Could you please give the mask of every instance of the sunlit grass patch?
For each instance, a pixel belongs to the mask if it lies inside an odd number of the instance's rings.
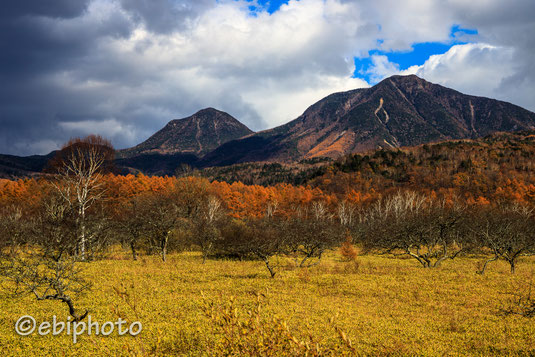
[[[437,269],[423,269],[412,259],[396,259],[389,256],[361,255],[354,261],[344,261],[337,252],[330,252],[318,266],[298,269],[290,258],[277,258],[278,275],[272,279],[261,261],[218,260],[210,259],[203,265],[200,254],[189,252],[171,255],[165,264],[158,257],[141,256],[138,261],[131,260],[114,251],[114,258],[84,263],[84,275],[93,283],[93,288],[76,299],[80,308],[88,308],[93,318],[99,321],[115,321],[119,317],[132,321],[141,320],[144,329],[138,337],[112,335],[108,337],[82,335],[75,346],[69,336],[17,336],[13,324],[22,315],[30,314],[38,321],[51,320],[53,315],[65,321],[68,313],[58,302],[37,302],[31,295],[17,300],[3,295],[0,301],[0,349],[10,354],[41,355],[81,355],[98,354],[121,355],[201,355],[222,354],[229,343],[257,343],[265,334],[276,337],[279,344],[271,351],[292,354],[332,354],[415,355],[483,355],[496,354],[519,355],[535,353],[535,320],[517,315],[503,316],[499,309],[509,297],[507,293],[527,287],[535,270],[535,261],[531,258],[523,258],[516,274],[510,274],[507,263],[497,261],[483,276],[474,273],[481,258],[471,257],[447,261]],[[220,312],[231,304],[240,313],[233,323],[248,321],[250,313],[255,314],[259,299],[261,304],[260,324],[223,344],[221,330],[214,332],[214,319],[206,315],[206,303],[211,304]],[[259,351],[235,347],[234,351]],[[308,351],[301,343],[309,344]]]

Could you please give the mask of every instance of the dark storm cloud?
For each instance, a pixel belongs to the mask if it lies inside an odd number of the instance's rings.
[[[0,153],[32,154],[37,152],[42,153],[52,149],[65,138],[65,132],[57,127],[58,110],[75,113],[80,110],[90,109],[95,103],[93,99],[73,96],[73,92],[57,85],[58,73],[70,71],[77,68],[93,56],[96,42],[101,36],[128,37],[133,27],[128,18],[117,12],[108,14],[97,23],[88,16],[89,1],[64,0],[66,1],[16,1],[5,3],[0,15],[0,79],[3,84],[0,88],[0,119],[3,129],[0,138]]]
[[[97,24],[89,21],[84,22],[69,18],[60,19],[48,17],[48,14],[61,14],[77,16],[83,16],[87,3],[79,1],[78,12],[70,11],[64,8],[50,9],[46,12],[38,5],[36,9],[24,8],[28,11],[24,15],[17,11],[18,17],[0,19],[0,76],[32,76],[45,70],[50,71],[75,65],[84,56],[90,53],[96,40],[102,36],[128,36],[133,28],[129,20],[119,14],[111,14],[108,19]],[[40,0],[32,3],[41,4]]]
[[[60,18],[71,18],[80,15],[87,7],[90,0],[36,0],[18,0],[14,1],[3,1],[0,13],[0,19],[6,19],[11,20],[26,16],[44,16]]]

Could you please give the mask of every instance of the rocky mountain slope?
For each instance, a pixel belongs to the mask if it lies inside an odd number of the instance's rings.
[[[428,82],[414,75],[408,76],[393,76],[368,89],[359,89],[330,95],[311,106],[298,118],[284,125],[224,144],[203,159],[203,166],[219,166],[243,162],[266,161],[288,162],[317,157],[328,157],[335,158],[346,154],[380,148],[394,148],[452,139],[479,138],[495,132],[504,131],[531,130],[535,128],[535,114],[513,104],[491,99],[467,95],[445,87]]]
[[[240,138],[253,133],[250,129],[228,114],[224,112],[211,108],[201,110],[188,118],[172,120],[166,126],[142,143],[132,148],[117,151],[120,158],[129,158],[140,155],[149,154],[192,154],[197,156],[201,156],[213,150],[223,144],[231,140]]]

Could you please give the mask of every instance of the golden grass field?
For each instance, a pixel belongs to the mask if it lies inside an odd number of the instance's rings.
[[[143,330],[137,337],[112,335],[108,337],[81,335],[77,344],[73,344],[71,336],[17,336],[13,324],[22,315],[30,314],[38,321],[51,321],[53,314],[65,322],[69,311],[58,301],[37,301],[31,296],[15,299],[2,295],[0,302],[0,349],[4,355],[44,356],[97,355],[210,355],[239,353],[228,349],[229,343],[238,345],[246,340],[255,344],[269,344],[272,337],[258,333],[230,340],[218,333],[217,322],[225,321],[225,310],[237,321],[246,321],[250,312],[258,326],[276,327],[277,331],[294,339],[294,351],[287,354],[306,353],[306,347],[297,347],[300,342],[309,342],[310,355],[318,351],[323,355],[498,355],[527,355],[535,353],[535,320],[517,315],[502,316],[499,308],[510,299],[508,293],[530,285],[535,269],[535,259],[525,258],[519,263],[517,273],[512,275],[504,262],[491,263],[485,276],[474,274],[481,258],[462,258],[448,262],[436,269],[423,269],[414,260],[374,255],[358,256],[356,262],[343,261],[338,252],[331,252],[318,267],[297,269],[290,258],[277,260],[278,275],[272,280],[262,262],[250,261],[209,260],[202,265],[200,254],[190,252],[171,255],[165,264],[152,255],[133,262],[127,255],[118,251],[107,259],[83,264],[85,273],[93,284],[93,288],[75,300],[78,308],[89,308],[93,321],[116,321],[118,316],[143,323]],[[210,317],[205,308],[211,302],[214,316]],[[283,353],[267,348],[264,353],[278,355]],[[248,335],[244,324],[239,330]],[[255,313],[259,301],[260,313]],[[227,309],[232,300],[233,308]]]

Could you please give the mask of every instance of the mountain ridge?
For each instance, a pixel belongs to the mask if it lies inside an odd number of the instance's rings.
[[[210,107],[201,110],[188,117],[180,119],[174,119],[170,121],[162,128],[143,142],[131,148],[118,150],[117,155],[120,158],[129,158],[144,154],[193,154],[197,156],[201,156],[213,150],[219,146],[231,140],[241,138],[254,132],[229,114]]]
[[[123,173],[174,174],[176,169],[183,165],[201,168],[233,165],[248,162],[273,162],[288,163],[325,158],[335,159],[350,154],[385,148],[396,148],[452,140],[480,138],[498,132],[509,132],[535,129],[535,113],[509,103],[488,98],[469,95],[424,80],[414,75],[389,77],[372,87],[334,93],[314,103],[297,118],[283,125],[255,133],[227,113],[211,108],[205,108],[189,117],[173,120],[145,141],[133,147],[117,151],[116,163]],[[45,165],[47,156],[19,157],[0,154],[0,177],[30,176]]]
[[[203,161],[205,166],[215,166],[254,161],[271,161],[288,162],[318,157],[336,158],[350,153],[388,147],[393,148],[454,139],[477,138],[501,131],[531,130],[535,128],[535,114],[516,105],[488,98],[466,95],[452,89],[428,82],[414,75],[408,76],[393,76],[384,80],[370,88],[334,93],[313,104],[302,115],[286,124],[226,143],[204,157]]]

